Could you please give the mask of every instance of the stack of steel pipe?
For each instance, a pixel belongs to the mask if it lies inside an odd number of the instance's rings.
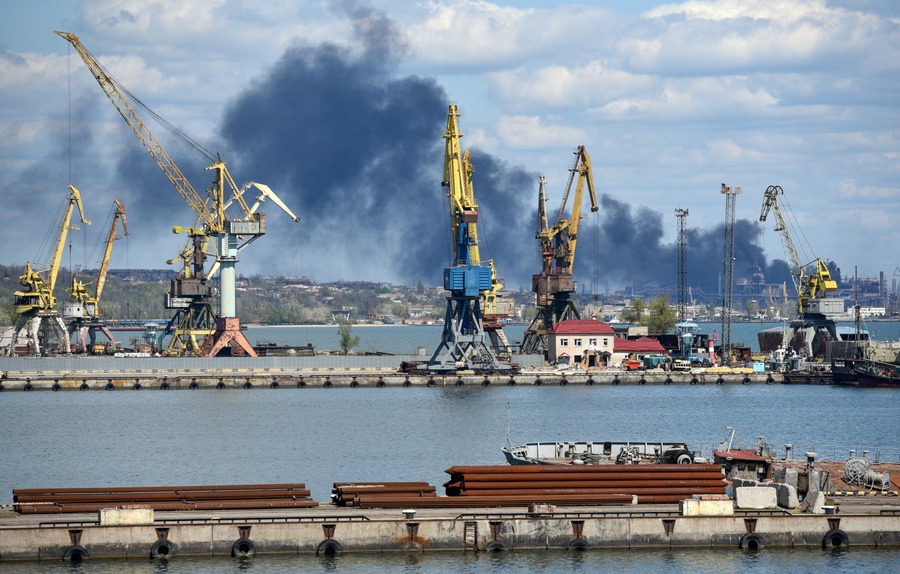
[[[637,503],[673,503],[696,494],[724,494],[726,485],[721,466],[710,464],[639,464],[635,465],[530,465],[508,466],[456,466],[445,471],[452,476],[444,485],[447,496],[478,497],[530,496],[533,500],[553,504],[556,496],[582,497],[585,505],[594,505],[593,497],[616,494],[637,495]],[[580,504],[568,500],[557,504]]]
[[[21,514],[36,514],[94,512],[101,509],[136,505],[157,510],[253,509],[258,508],[301,508],[318,506],[317,502],[310,499],[310,491],[302,484],[266,484],[262,485],[227,485],[205,486],[88,488],[40,489],[13,489],[15,509]]]
[[[390,507],[394,506],[378,506],[378,504],[390,504],[400,499],[409,499],[418,500],[437,497],[436,488],[426,482],[354,482],[350,483],[333,483],[332,498],[335,504],[339,506],[352,506],[369,508]]]

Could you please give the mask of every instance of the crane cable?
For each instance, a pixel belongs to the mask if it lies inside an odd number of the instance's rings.
[[[196,155],[202,159],[210,163],[214,163],[219,157],[206,148],[156,113],[141,100],[131,92],[82,45],[82,49],[88,54],[97,66],[117,89],[127,95],[130,100],[149,115],[161,126]]]

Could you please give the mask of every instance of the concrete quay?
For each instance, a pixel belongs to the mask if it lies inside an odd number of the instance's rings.
[[[172,558],[183,556],[243,555],[285,553],[315,556],[338,553],[387,552],[559,550],[600,550],[606,548],[651,548],[716,547],[726,549],[759,549],[768,546],[900,546],[900,507],[870,500],[838,504],[837,514],[798,515],[779,510],[734,511],[733,515],[684,516],[677,505],[653,505],[605,507],[559,507],[543,513],[530,513],[524,508],[417,509],[413,512],[400,510],[366,510],[323,505],[315,508],[283,510],[157,512],[151,523],[101,525],[98,514],[44,515],[20,515],[0,510],[0,562],[23,560],[69,560],[107,558]]]
[[[482,374],[465,373],[422,375],[405,375],[394,370],[372,369],[305,369],[301,370],[245,369],[224,369],[150,370],[6,371],[0,372],[0,392],[38,391],[139,390],[171,390],[287,388],[368,388],[398,387],[498,386],[530,385],[534,386],[597,385],[601,386],[640,385],[654,386],[665,385],[806,384],[830,384],[830,377],[812,374],[808,380],[792,381],[777,373],[687,373],[656,371],[576,371],[526,370],[512,374]]]

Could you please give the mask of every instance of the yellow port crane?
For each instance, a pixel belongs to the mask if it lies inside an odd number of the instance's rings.
[[[764,199],[759,221],[765,222],[770,211],[775,217],[775,231],[779,233],[782,245],[793,282],[798,295],[797,311],[799,319],[791,324],[794,333],[803,333],[803,349],[808,357],[823,355],[819,343],[823,340],[841,340],[833,320],[827,316],[843,312],[844,305],[842,299],[828,298],[827,294],[837,289],[837,283],[831,277],[830,272],[823,260],[817,257],[808,264],[802,263],[788,228],[788,224],[779,201],[779,196],[784,197],[784,190],[779,185],[771,185],[764,191]],[[813,265],[815,270],[808,274],[805,269]],[[783,293],[787,299],[786,286]]]
[[[770,211],[775,215],[775,231],[779,232],[783,248],[798,297],[798,312],[801,317],[814,313],[819,314],[832,311],[820,307],[827,301],[838,301],[825,299],[827,294],[837,289],[837,284],[831,277],[830,272],[822,259],[816,258],[806,265],[802,264],[796,248],[792,239],[778,199],[779,195],[783,196],[784,192],[780,186],[771,185],[765,191],[761,214],[759,220],[765,222]],[[807,275],[805,268],[811,265],[815,265],[815,271]],[[842,311],[843,302],[840,302]]]
[[[96,331],[100,329],[110,341],[111,348],[115,349],[115,340],[111,332],[106,326],[105,321],[102,317],[100,302],[105,285],[114,242],[123,237],[117,234],[118,223],[121,218],[124,235],[129,236],[125,210],[123,205],[118,199],[114,199],[114,209],[103,255],[101,259],[93,293],[88,286],[79,280],[77,276],[73,274],[72,285],[68,295],[77,303],[64,306],[64,317],[69,320],[69,334],[78,332],[78,341],[76,345],[76,352],[94,352],[95,346]],[[89,337],[89,342],[85,341]]]
[[[58,234],[52,261],[46,269],[36,271],[31,262],[26,263],[25,271],[19,282],[26,290],[14,292],[15,310],[19,317],[11,339],[10,354],[15,354],[22,330],[26,335],[28,354],[40,355],[50,353],[50,340],[55,340],[60,353],[69,354],[68,333],[60,313],[55,309],[57,299],[53,295],[61,263],[68,231],[79,228],[70,224],[72,213],[77,205],[83,224],[90,225],[90,221],[86,219],[79,190],[69,183],[70,191]]]
[[[186,202],[196,214],[198,223],[194,228],[174,227],[173,232],[187,232],[193,245],[190,266],[185,265],[185,272],[173,279],[166,306],[177,311],[166,330],[174,332],[167,353],[214,356],[228,346],[240,348],[249,356],[257,356],[241,331],[239,319],[236,315],[235,266],[241,249],[265,233],[265,213],[251,212],[226,167],[224,159],[207,151],[176,129],[177,136],[212,163],[206,169],[214,172],[213,182],[207,192],[211,199],[211,205],[197,192],[135,111],[126,95],[166,126],[164,121],[145,106],[123,86],[95,59],[74,34],[56,31],[58,35],[71,43],[111,102]],[[219,316],[213,314],[210,304],[212,290],[206,283],[203,266],[206,256],[204,246],[211,238],[219,268]],[[237,217],[226,216],[226,205],[236,203],[239,207]],[[231,198],[226,198],[226,184],[231,190]]]
[[[453,250],[452,265],[444,270],[444,288],[451,293],[447,298],[447,308],[441,342],[426,367],[429,371],[453,371],[459,369],[470,369],[493,372],[508,369],[510,365],[502,365],[485,339],[483,304],[491,294],[496,295],[498,280],[492,262],[482,263],[480,256],[477,223],[479,215],[472,178],[474,170],[469,159],[469,152],[462,153],[460,140],[463,135],[458,126],[459,113],[455,104],[448,108],[447,128],[444,135],[445,143],[444,169],[442,184],[449,199]]]
[[[539,182],[538,230],[535,237],[539,240],[542,262],[541,273],[533,276],[533,290],[536,295],[536,311],[534,319],[524,334],[522,348],[524,353],[538,353],[547,350],[547,331],[560,321],[581,318],[572,298],[576,290],[573,272],[582,207],[584,190],[586,186],[591,202],[591,212],[598,212],[590,158],[583,145],[574,150],[575,159],[555,223],[548,228],[545,187],[546,179],[541,175]],[[577,180],[570,215],[566,218],[566,208],[576,176]]]

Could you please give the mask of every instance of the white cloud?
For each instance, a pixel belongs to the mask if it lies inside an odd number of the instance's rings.
[[[850,179],[839,182],[838,186],[839,198],[856,201],[870,201],[874,200],[881,201],[886,200],[895,205],[900,202],[900,188],[895,187],[858,186],[855,180]],[[881,213],[885,213],[885,210],[877,210]]]
[[[561,108],[572,109],[595,107],[624,96],[643,92],[655,83],[650,76],[637,76],[624,71],[613,69],[599,61],[593,61],[580,66],[570,68],[563,65],[555,65],[539,68],[529,75],[521,68],[489,74],[495,92],[511,109],[532,110],[542,108],[557,109]]]
[[[560,124],[552,125],[545,125],[541,118],[534,116],[504,116],[497,121],[497,132],[504,144],[516,149],[539,149],[557,146],[572,146],[587,139],[586,134],[581,130]]]

